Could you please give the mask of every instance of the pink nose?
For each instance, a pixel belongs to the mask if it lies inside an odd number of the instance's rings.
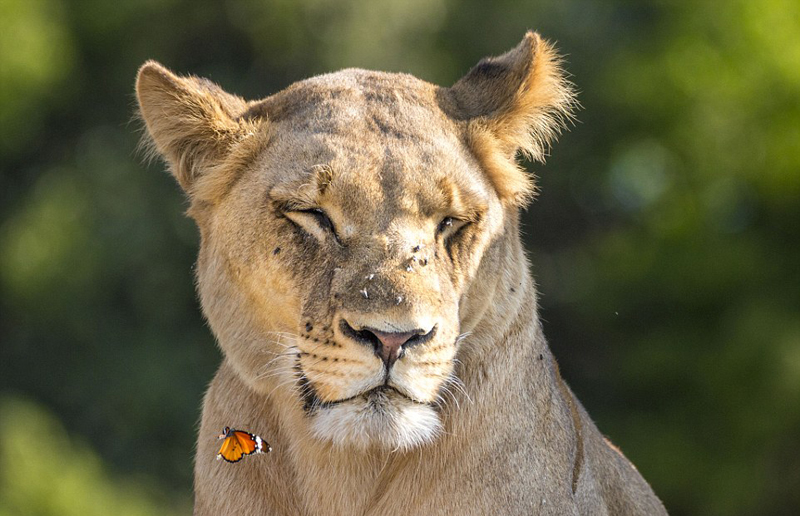
[[[340,328],[343,334],[365,345],[372,347],[375,353],[386,365],[387,371],[401,357],[406,349],[426,342],[431,340],[436,330],[436,325],[429,332],[419,328],[405,332],[386,332],[363,326],[360,330],[356,330],[343,318],[340,323]]]
[[[387,369],[391,367],[395,361],[399,358],[408,342],[420,334],[417,332],[395,332],[389,333],[376,330],[367,330],[371,333],[376,336],[380,344],[376,351],[378,355],[384,362],[387,366]]]

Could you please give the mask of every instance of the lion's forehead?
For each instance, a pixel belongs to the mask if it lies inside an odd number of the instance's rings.
[[[266,100],[270,121],[280,122],[294,130],[322,134],[360,134],[367,133],[404,140],[432,141],[455,133],[453,121],[444,115],[439,106],[438,87],[409,75],[350,69],[314,77],[300,82]]]

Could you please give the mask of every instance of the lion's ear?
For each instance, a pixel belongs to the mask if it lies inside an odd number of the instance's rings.
[[[151,137],[154,150],[165,158],[173,175],[192,199],[211,201],[223,191],[232,178],[228,177],[236,172],[228,169],[225,165],[237,144],[254,134],[254,122],[250,120],[240,120],[239,116],[247,109],[247,103],[243,99],[227,93],[210,81],[194,77],[179,77],[154,61],[149,61],[140,68],[137,78],[136,90],[141,116]]]
[[[514,163],[515,155],[520,152],[530,159],[543,161],[550,143],[563,129],[576,105],[574,90],[561,69],[559,57],[554,48],[536,33],[528,32],[517,47],[498,57],[490,57],[482,60],[448,90],[451,101],[448,110],[455,119],[468,120],[468,138],[473,149],[486,168],[501,197],[517,205],[524,204],[533,192],[533,181]]]

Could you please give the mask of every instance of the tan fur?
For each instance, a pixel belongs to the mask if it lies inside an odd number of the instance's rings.
[[[543,336],[537,315],[536,292],[519,237],[518,208],[531,196],[532,184],[514,160],[519,151],[539,160],[575,104],[553,48],[530,32],[515,50],[483,61],[451,88],[436,87],[408,75],[352,70],[311,78],[263,100],[248,103],[200,79],[178,77],[152,61],[141,68],[136,86],[141,112],[154,144],[188,195],[202,237],[196,276],[203,308],[225,357],[205,397],[195,468],[195,514],[377,515],[396,514],[525,514],[590,515],[665,514],[664,508],[631,463],[609,446],[562,380]],[[274,452],[231,464],[215,461],[218,433],[225,425],[253,432],[271,442]],[[413,331],[426,335],[425,341],[408,348],[388,370],[364,333]]]

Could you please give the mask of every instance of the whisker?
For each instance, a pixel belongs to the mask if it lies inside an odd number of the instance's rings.
[[[265,331],[264,333],[268,334],[285,336],[286,335],[298,338],[301,336],[295,333],[282,331]]]
[[[297,351],[292,350],[281,353],[275,353],[276,356],[271,359],[265,364],[260,369],[265,369],[269,367],[273,363],[283,357],[288,357],[297,355]]]
[[[273,388],[267,395],[268,398],[271,397],[274,392],[278,389],[283,387],[287,385],[291,385],[293,391],[297,392],[298,388],[297,381],[299,377],[296,373],[292,378],[280,383]],[[307,389],[307,385],[302,388]]]
[[[440,392],[449,395],[458,410],[460,410],[460,405],[457,398],[456,397],[445,384],[440,388]],[[443,396],[441,396],[443,401],[443,405],[446,404],[446,398]]]
[[[273,376],[279,372],[286,371],[292,371],[295,367],[294,362],[290,362],[274,365],[276,366],[271,366],[271,363],[278,359],[283,357],[277,357],[271,361],[268,368],[267,365],[263,366],[258,370],[257,374],[257,378],[264,378],[269,376]],[[297,354],[290,354],[285,356],[287,359],[293,357],[291,356]]]
[[[286,351],[282,353],[275,353],[276,356],[271,359],[263,365],[259,367],[259,371],[263,371],[269,369],[272,364],[276,361],[281,359],[283,357],[289,357],[298,355],[296,351],[292,350],[293,351]]]
[[[264,380],[275,377],[280,376],[286,373],[290,373],[295,369],[292,367],[283,367],[285,368],[271,370],[258,375],[256,378],[258,380]]]
[[[472,334],[472,333],[470,330],[459,335],[455,338],[455,343],[460,343],[460,341],[461,341]]]
[[[281,341],[280,335],[276,340],[271,340],[265,341],[265,344],[270,345],[276,345],[285,348],[295,347],[295,344],[286,344]],[[267,347],[260,347],[256,352],[270,354],[275,352],[271,350]]]

